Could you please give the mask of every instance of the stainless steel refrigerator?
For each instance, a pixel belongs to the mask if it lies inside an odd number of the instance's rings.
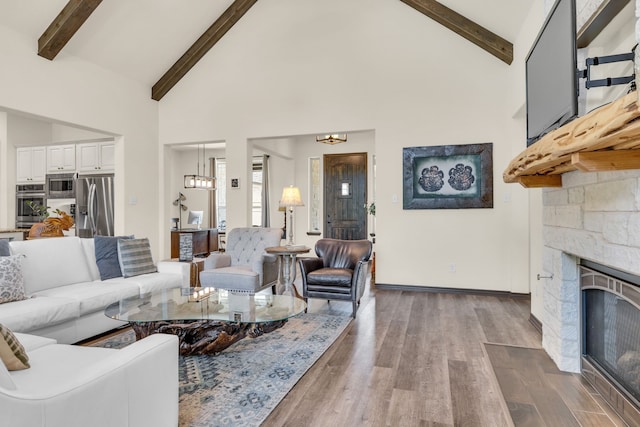
[[[76,212],[75,216],[76,230],[76,235],[85,238],[90,238],[96,235],[107,236],[114,236],[114,174],[102,174],[100,175],[78,175],[76,183]]]

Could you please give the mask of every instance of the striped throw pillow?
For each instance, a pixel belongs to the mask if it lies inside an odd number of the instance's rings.
[[[30,368],[28,355],[22,345],[8,328],[0,324],[0,357],[9,371]]]
[[[118,258],[123,277],[131,277],[143,274],[152,273],[158,271],[153,262],[150,246],[148,238],[142,238],[140,239],[122,239],[118,240]]]

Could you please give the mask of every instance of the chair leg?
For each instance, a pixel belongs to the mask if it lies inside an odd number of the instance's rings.
[[[304,297],[303,300],[305,301],[306,305],[304,312],[307,313],[308,309],[308,298]]]
[[[275,283],[273,286],[272,284],[272,294],[275,295],[277,294],[277,291]]]
[[[356,318],[356,313],[358,305],[358,302],[354,301],[352,303],[353,310],[352,313],[352,317],[355,318]]]

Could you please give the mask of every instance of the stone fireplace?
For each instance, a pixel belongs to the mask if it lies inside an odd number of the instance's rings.
[[[544,190],[543,232],[544,237],[543,269],[553,277],[545,280],[543,294],[543,332],[543,347],[561,370],[571,372],[580,372],[581,347],[579,263],[581,259],[592,261],[621,271],[640,276],[640,169],[629,171],[588,173],[572,172],[563,175],[563,188]]]

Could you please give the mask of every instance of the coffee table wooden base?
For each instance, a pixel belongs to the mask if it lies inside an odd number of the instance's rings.
[[[216,355],[236,342],[248,336],[254,338],[281,328],[288,320],[259,323],[238,323],[206,320],[186,321],[166,321],[134,322],[130,323],[138,340],[154,333],[163,333],[177,335],[179,339],[179,350],[181,355]]]

